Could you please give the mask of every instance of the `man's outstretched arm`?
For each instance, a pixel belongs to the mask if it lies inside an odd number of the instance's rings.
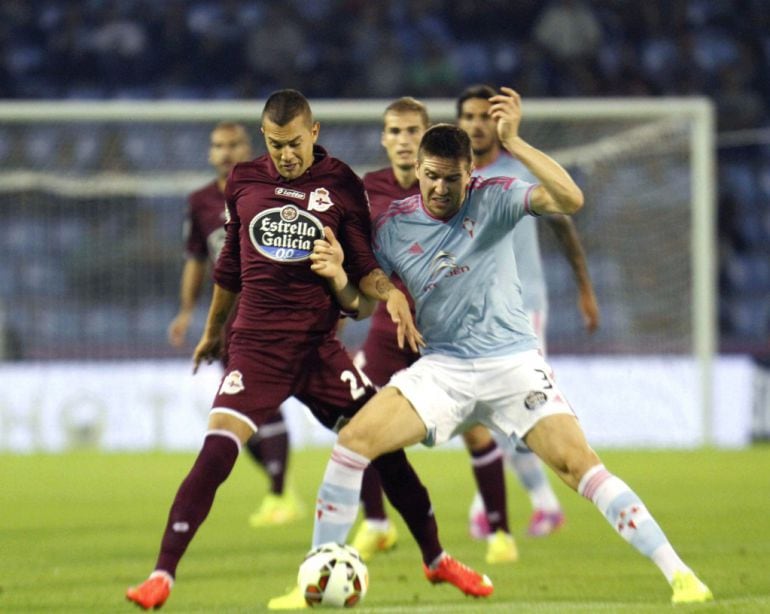
[[[522,115],[521,99],[518,93],[510,88],[502,87],[501,93],[491,98],[490,115],[497,123],[498,136],[503,146],[526,167],[538,179],[539,185],[532,191],[531,200],[532,209],[539,214],[573,214],[581,208],[584,202],[582,192],[568,172],[551,157],[524,141],[519,135],[519,127]]]
[[[343,267],[344,253],[331,228],[324,227],[324,239],[315,240],[314,250],[310,257],[312,271],[326,279],[339,304],[344,310],[356,313],[357,320],[371,316],[378,301],[384,301],[393,322],[397,324],[397,340],[400,348],[404,347],[405,341],[415,353],[425,344],[413,320],[408,300],[402,291],[396,288],[381,268],[374,269],[362,278],[357,286],[351,283]]]

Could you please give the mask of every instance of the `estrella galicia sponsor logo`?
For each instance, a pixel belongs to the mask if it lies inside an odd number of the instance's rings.
[[[301,200],[305,200],[306,194],[300,191],[287,188],[279,187],[275,187],[275,195]]]
[[[545,404],[548,400],[547,396],[544,392],[540,391],[532,391],[528,393],[524,401],[524,404],[527,410],[533,410],[537,409]]]
[[[299,262],[307,259],[312,252],[314,240],[323,237],[322,225],[319,220],[313,216],[291,204],[287,204],[283,206],[265,210],[253,218],[249,226],[249,236],[252,243],[258,252],[270,259],[281,262]]]

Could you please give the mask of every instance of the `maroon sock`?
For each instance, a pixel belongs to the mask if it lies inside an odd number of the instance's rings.
[[[395,509],[400,513],[421,550],[423,560],[427,566],[443,552],[438,535],[438,529],[428,492],[409,463],[403,450],[398,451],[381,456],[372,462],[379,473],[384,492]]]
[[[165,570],[173,577],[176,572],[176,568],[188,545],[211,508],[217,488],[223,483],[228,476],[237,458],[239,449],[235,441],[230,437],[214,433],[206,436],[202,447],[192,468],[180,486],[170,510],[166,527],[162,540],[160,552],[155,569]]]
[[[279,410],[265,423],[259,427],[259,431],[248,440],[246,445],[254,460],[263,467],[270,480],[270,492],[280,496],[283,492],[288,461],[289,441],[286,425],[282,415]]]
[[[488,446],[478,451],[471,451],[473,470],[479,492],[483,500],[490,526],[490,530],[493,534],[499,529],[509,533],[506,498],[506,488],[505,484],[503,454],[493,439]]]
[[[370,464],[365,471],[363,476],[361,492],[361,501],[363,508],[365,518],[369,520],[385,520],[387,517],[385,512],[381,481],[378,473],[375,467]]]

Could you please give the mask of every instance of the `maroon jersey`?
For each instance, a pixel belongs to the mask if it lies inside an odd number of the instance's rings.
[[[396,327],[387,311],[385,304],[381,302],[377,306],[372,318],[368,336],[362,350],[365,362],[362,366],[366,373],[377,386],[384,386],[393,373],[408,366],[418,358],[419,354],[413,352],[407,347],[402,350],[397,346]],[[365,175],[363,179],[370,203],[372,220],[385,212],[393,200],[400,200],[419,193],[419,184],[416,180],[409,188],[403,188],[397,181],[392,169],[388,167]],[[409,297],[414,317],[414,307],[405,285],[394,275],[391,280]]]
[[[391,167],[382,169],[365,174],[363,178],[364,186],[368,195],[371,209],[371,218],[374,219],[385,212],[393,200],[400,200],[419,193],[419,184],[416,180],[412,185],[407,188],[403,188],[397,181]]]
[[[184,237],[186,256],[200,260],[207,259],[215,263],[224,244],[225,234],[224,226],[225,220],[225,196],[220,190],[215,180],[191,194],[188,199],[188,209],[185,221]]]
[[[362,182],[346,164],[328,155],[322,147],[314,146],[314,164],[300,177],[288,182],[279,174],[268,154],[235,166],[228,180],[226,189],[227,213],[225,245],[215,267],[214,278],[217,284],[231,292],[240,292],[239,311],[232,329],[247,331],[283,331],[298,336],[327,332],[334,329],[339,317],[339,307],[323,279],[310,270],[310,257],[315,239],[323,237],[323,226],[331,227],[343,247],[347,272],[352,284],[379,266],[370,247],[371,223],[367,201]]]

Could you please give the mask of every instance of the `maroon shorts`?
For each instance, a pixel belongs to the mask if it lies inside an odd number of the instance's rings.
[[[386,385],[392,375],[414,363],[421,356],[407,347],[403,350],[398,347],[395,331],[376,329],[371,329],[361,350],[363,358],[363,363],[356,362],[377,387],[381,387]]]
[[[345,349],[335,337],[333,331],[322,335],[290,335],[274,332],[253,333],[234,330],[230,336],[228,365],[212,405],[212,410],[221,409],[233,410],[247,417],[257,426],[264,424],[275,412],[279,405],[290,396],[294,396],[309,408],[319,421],[328,428],[334,428],[340,418],[350,418],[375,392],[374,387],[359,373]]]

